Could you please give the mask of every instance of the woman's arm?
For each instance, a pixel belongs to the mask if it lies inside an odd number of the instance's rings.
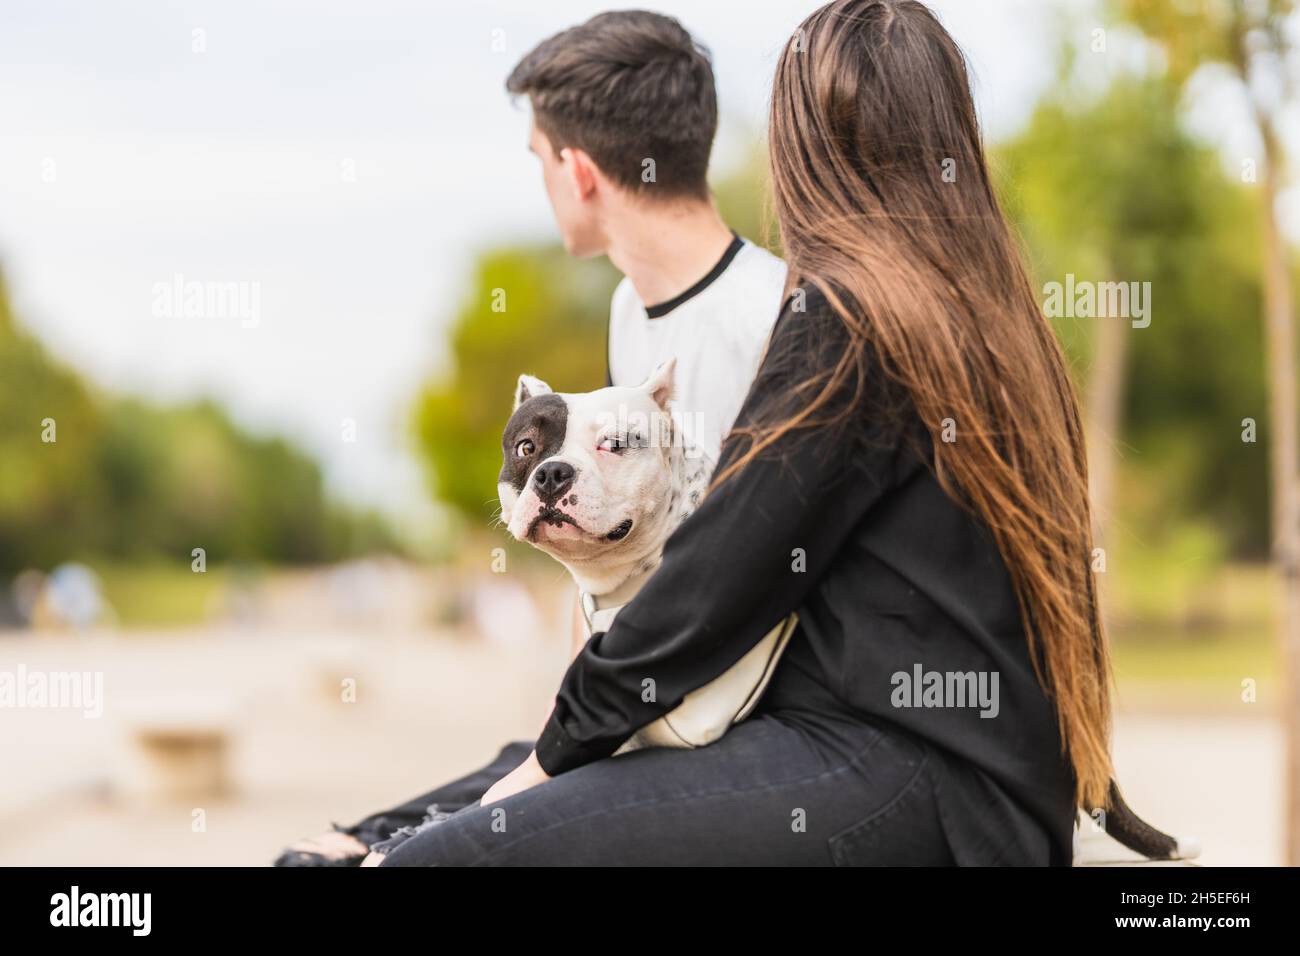
[[[686,694],[725,672],[782,619],[801,605],[860,518],[893,483],[898,442],[867,422],[897,420],[891,409],[872,416],[871,401],[845,395],[841,400],[855,404],[855,420],[850,429],[819,428],[789,435],[707,496],[699,508],[667,541],[662,565],[607,632],[594,636],[569,667],[536,751],[538,766],[551,776],[613,753],[634,731],[675,708]],[[767,356],[737,421],[738,426],[777,419],[797,408],[792,389],[820,364],[833,361],[843,344],[843,329],[822,301],[810,295],[807,313],[782,313]],[[744,441],[731,439],[724,450],[720,469],[743,451]],[[868,386],[865,395],[879,395],[881,388]]]

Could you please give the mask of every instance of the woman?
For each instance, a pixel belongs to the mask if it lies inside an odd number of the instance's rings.
[[[593,639],[569,669],[536,751],[471,807],[396,843],[382,865],[545,863],[742,864],[1069,864],[1075,806],[1104,807],[1110,778],[1108,658],[1092,596],[1086,465],[1078,409],[1058,344],[1039,310],[991,187],[961,53],[929,10],[910,0],[839,0],[809,16],[781,57],[772,96],[770,155],[776,209],[793,289],[705,502],[669,541],[662,566],[608,632]],[[622,741],[730,666],[791,610],[801,624],[757,712],[714,745],[691,751],[651,750],[610,758]]]

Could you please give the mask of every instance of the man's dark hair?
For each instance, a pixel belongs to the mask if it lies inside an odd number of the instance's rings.
[[[717,101],[709,52],[695,41],[676,19],[645,11],[606,12],[545,40],[524,57],[507,79],[507,91],[530,97],[536,126],[547,136],[556,151],[572,146],[584,150],[612,182],[650,196],[706,198],[708,194],[707,167],[717,123]],[[653,182],[642,172],[649,167],[644,160],[653,160]]]

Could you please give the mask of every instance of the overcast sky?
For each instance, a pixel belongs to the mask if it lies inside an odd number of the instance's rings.
[[[417,385],[441,361],[446,320],[454,313],[475,250],[498,240],[554,236],[535,161],[525,150],[527,115],[502,92],[508,70],[537,40],[618,3],[565,0],[460,3],[377,0],[134,2],[6,0],[0,10],[0,258],[21,318],[59,356],[107,387],[165,398],[215,395],[247,426],[288,435],[322,458],[334,489],[359,500],[405,509],[423,496],[405,425]],[[933,5],[972,61],[982,119],[994,139],[1016,130],[1051,77],[1059,23],[1046,0],[940,0]],[[762,127],[777,50],[815,3],[785,0],[638,3],[676,16],[713,51],[724,126],[714,169],[722,169]],[[260,294],[259,322],[158,313],[154,286],[184,281],[245,283]],[[1100,24],[1089,0],[1066,0],[1084,34]],[[339,440],[344,418],[356,420],[356,443]],[[1231,136],[1220,110],[1205,126]]]

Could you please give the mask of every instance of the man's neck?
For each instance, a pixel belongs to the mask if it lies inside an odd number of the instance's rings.
[[[618,217],[618,226],[607,226],[607,254],[612,263],[630,280],[643,304],[651,306],[667,301],[684,292],[707,275],[722,256],[734,237],[711,203],[702,201],[685,204],[653,204],[642,200]]]

